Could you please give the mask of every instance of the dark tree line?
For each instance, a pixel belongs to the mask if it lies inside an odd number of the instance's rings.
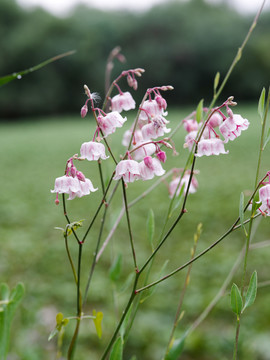
[[[113,72],[114,76],[124,69],[138,67],[145,68],[146,72],[139,82],[139,86],[136,96],[139,101],[144,89],[151,86],[169,84],[176,88],[170,95],[169,101],[176,105],[196,103],[203,97],[207,100],[211,97],[214,77],[218,70],[224,76],[238,48],[241,44],[252,21],[252,17],[243,16],[224,5],[210,5],[201,0],[192,0],[185,2],[174,1],[155,7],[146,13],[116,12],[106,12],[81,6],[77,7],[69,17],[58,18],[40,9],[28,11],[19,7],[14,0],[0,0],[0,76],[27,68],[60,53],[75,49],[75,54],[54,63],[26,77],[4,86],[0,89],[1,119],[23,116],[72,113],[79,110],[83,100],[83,84],[87,84],[92,90],[104,95],[104,72],[107,56],[114,47],[119,45],[127,59],[125,64],[116,63]],[[270,71],[270,13],[263,13],[240,62],[225,90],[224,96],[234,95],[239,100],[254,100],[258,98],[261,88],[269,85]]]

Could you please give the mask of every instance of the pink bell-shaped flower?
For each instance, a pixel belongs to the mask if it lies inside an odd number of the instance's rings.
[[[58,194],[67,193],[69,196],[68,200],[72,200],[76,197],[81,197],[97,190],[99,190],[94,188],[92,183],[89,179],[85,178],[84,181],[80,181],[77,177],[75,177],[64,175],[64,176],[56,178],[55,183],[54,189],[50,191],[52,192],[50,193],[57,193],[57,200],[58,198]]]
[[[213,155],[226,154],[230,151],[225,151],[223,141],[217,138],[212,138],[208,139],[204,139],[200,140],[198,144],[198,148],[196,156],[199,157],[200,157],[204,155],[208,156]]]
[[[133,181],[141,178],[140,174],[139,165],[138,161],[132,160],[122,160],[117,164],[114,177],[113,180],[118,180],[122,178],[126,183],[129,182],[135,182]]]
[[[222,117],[218,112],[214,112],[212,116],[210,118],[208,122],[208,125],[212,127],[213,128],[217,127],[218,126],[222,123]]]
[[[81,157],[82,159],[86,159],[90,161],[102,159],[104,160],[108,158],[105,153],[105,146],[101,143],[91,141],[89,142],[85,142],[81,145],[80,154],[81,152]]]
[[[123,118],[117,111],[114,111],[109,113],[105,116],[101,115],[98,116],[98,123],[100,128],[105,136],[106,136],[115,132],[116,128],[118,128],[122,127],[127,118]]]
[[[220,131],[224,137],[225,138],[224,142],[226,143],[230,140],[232,141],[236,138],[240,136],[242,131],[247,129],[249,125],[249,121],[238,114],[232,114],[232,116],[229,116],[219,127]]]
[[[172,198],[176,191],[176,197],[179,196],[181,189],[184,186],[183,192],[186,193],[187,188],[190,176],[190,174],[184,174],[182,178],[179,176],[172,180],[169,185],[169,190],[170,198]],[[193,175],[190,186],[189,191],[189,193],[194,193],[196,192],[198,187],[198,183],[197,179]],[[180,185],[179,183],[180,181]]]
[[[156,100],[152,100],[152,99],[150,100],[146,100],[143,104],[142,109],[140,113],[139,120],[142,121],[150,120],[152,118],[159,115],[163,115],[164,113],[163,108],[159,106],[158,102]]]
[[[261,211],[262,211],[268,216],[270,216],[270,184],[268,184],[260,188],[259,193],[259,197],[261,203],[262,201],[262,205],[260,207]]]
[[[134,100],[132,96],[129,92],[124,92],[124,93],[114,96],[111,100],[111,108],[113,112],[116,111],[119,113],[123,111],[123,110],[127,111],[135,108],[136,105]]]
[[[139,163],[140,172],[142,180],[147,180],[152,179],[155,175],[158,176],[162,176],[165,172],[165,170],[163,169],[161,164],[159,160],[155,158],[151,158],[150,156],[146,156],[143,161]]]

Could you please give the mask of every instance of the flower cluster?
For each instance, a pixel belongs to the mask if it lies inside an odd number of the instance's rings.
[[[216,109],[212,109],[208,118],[205,124],[199,123],[193,118],[184,119],[183,124],[185,129],[188,133],[185,139],[184,147],[188,147],[190,151],[193,149],[194,142],[197,142],[197,151],[196,156],[200,157],[204,155],[208,156],[213,155],[226,154],[229,152],[224,149],[224,144],[230,140],[232,141],[241,135],[241,132],[247,129],[249,125],[248,120],[243,118],[241,115],[233,113],[229,106],[233,106],[237,104],[232,101],[234,97],[230,97],[226,102]],[[223,107],[226,107],[227,117],[219,110]],[[220,137],[214,128],[219,128],[220,134],[224,137],[223,141]],[[191,115],[196,116],[196,111]],[[208,109],[204,109],[205,112],[208,112]]]
[[[131,130],[126,131],[124,136],[123,143],[127,147],[126,156],[117,164],[113,180],[123,179],[125,183],[132,182],[137,179],[146,180],[152,179],[155,176],[162,176],[165,172],[160,162],[166,162],[166,153],[160,149],[160,144],[164,145],[169,148],[172,146],[165,141],[156,139],[171,131],[166,126],[168,122],[165,117],[167,105],[166,101],[161,95],[160,91],[172,90],[172,86],[164,86],[162,87],[157,87],[147,90],[147,100],[145,100],[139,110],[137,121]],[[81,160],[96,161],[105,160],[109,157],[106,154],[105,147],[101,142],[101,140],[114,133],[117,128],[121,128],[127,119],[120,114],[123,110],[127,111],[135,108],[135,102],[129,91],[122,92],[118,84],[120,78],[126,76],[128,85],[136,90],[137,88],[137,81],[135,76],[141,76],[143,69],[131,70],[125,71],[112,83],[117,90],[120,93],[111,98],[107,97],[110,101],[110,110],[112,111],[107,112],[95,106],[97,94],[90,92],[89,88],[85,85],[84,87],[87,99],[81,110],[81,117],[84,118],[88,112],[88,104],[90,103],[91,107],[97,126],[92,140],[82,144],[80,150],[80,158],[76,155],[68,160],[65,175],[56,179],[54,189],[50,191],[57,194],[56,203],[59,204],[58,194],[67,193],[69,196],[68,200],[87,195],[96,190],[93,186],[90,180],[85,178],[83,174],[76,169],[73,163],[75,159]]]
[[[81,197],[88,194],[89,196],[90,192],[94,192],[98,190],[98,189],[94,187],[91,181],[85,177],[83,173],[77,170],[72,161],[78,157],[75,156],[67,161],[66,171],[64,176],[56,178],[55,183],[54,190],[51,190],[52,193],[56,193],[56,198],[55,203],[59,205],[58,195],[64,193],[68,194],[69,196],[68,200],[72,200],[76,197]]]
[[[154,87],[147,90],[147,95],[148,99],[143,102],[139,110],[139,114],[135,123],[130,130],[126,131],[122,140],[122,144],[128,148],[127,154],[128,160],[125,159],[119,162],[116,168],[114,179],[118,180],[122,177],[125,182],[132,182],[139,179],[146,180],[152,179],[155,176],[162,176],[165,172],[160,162],[166,162],[166,153],[160,149],[159,143],[171,148],[171,147],[165,140],[155,140],[158,138],[163,136],[171,130],[165,126],[170,122],[164,117],[168,115],[166,111],[167,103],[159,91],[173,90],[171,86]],[[133,145],[130,151],[129,148]]]

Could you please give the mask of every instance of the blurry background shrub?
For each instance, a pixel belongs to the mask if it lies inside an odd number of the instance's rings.
[[[100,80],[104,78],[104,68],[107,57],[112,48],[119,45],[128,60],[124,68],[142,67],[147,70],[140,82],[136,100],[141,99],[143,88],[155,85],[171,84],[176,88],[170,95],[170,104],[180,105],[197,103],[202,96],[208,101],[211,95],[213,79],[217,71],[224,75],[228,66],[241,43],[251,22],[251,17],[242,15],[224,4],[211,5],[202,0],[192,0],[185,2],[171,1],[153,8],[147,12],[137,13],[119,11],[106,12],[80,5],[68,17],[58,18],[39,8],[32,10],[23,9],[13,0],[1,0],[0,5],[0,76],[28,68],[48,58],[60,53],[75,49],[77,54],[53,64],[27,77],[27,82],[22,79],[0,89],[1,120],[10,120],[22,116],[67,114],[78,112],[82,102],[83,84],[87,83],[92,90],[104,93]],[[240,66],[232,76],[224,92],[224,98],[233,94],[237,100],[256,100],[266,80],[270,78],[270,12],[264,12],[257,27],[247,47]],[[123,65],[118,63],[114,69],[114,75],[123,69]]]

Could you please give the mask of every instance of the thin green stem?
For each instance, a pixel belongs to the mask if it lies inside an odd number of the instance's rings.
[[[131,295],[126,306],[124,310],[121,318],[108,345],[103,354],[101,360],[105,360],[113,344],[116,339],[117,335],[128,312],[133,302],[136,295],[135,291],[140,274],[141,273],[136,273],[136,276],[134,282],[133,288],[131,294]]]
[[[113,173],[108,184],[101,201],[92,220],[89,225],[81,242],[83,243],[85,240],[95,221],[103,204],[104,204],[106,197],[107,194],[113,179],[115,172],[113,172]]]
[[[68,257],[72,270],[74,278],[76,284],[76,286],[78,281],[75,267],[70,253],[68,243],[67,235],[66,234],[64,235],[65,241],[65,245]]]
[[[136,254],[133,240],[133,236],[131,228],[129,213],[127,200],[125,184],[124,180],[122,178],[122,186],[123,196],[125,208],[126,215],[128,228],[130,243],[132,251],[133,260],[135,268],[135,271],[138,271],[137,263],[136,258]]]

